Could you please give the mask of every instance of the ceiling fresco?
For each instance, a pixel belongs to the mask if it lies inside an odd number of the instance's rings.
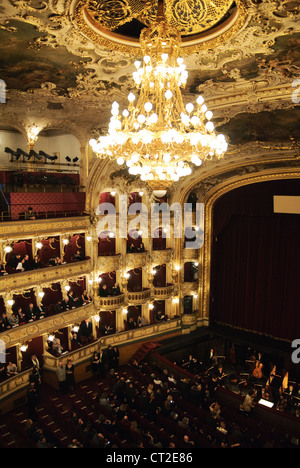
[[[1,0],[0,7],[0,77],[6,84],[6,105],[0,107],[0,126],[9,125],[17,119],[20,127],[39,120],[43,109],[43,129],[69,129],[82,135],[90,135],[96,129],[106,129],[109,121],[111,103],[116,100],[122,104],[135,85],[132,78],[133,64],[140,50],[136,47],[140,30],[152,20],[156,13],[157,2],[145,0],[106,0],[101,2],[94,0]],[[253,141],[300,139],[297,124],[299,120],[298,99],[292,99],[294,88],[300,79],[300,6],[298,2],[284,2],[277,0],[240,0],[236,2],[217,0],[219,17],[211,11],[213,2],[207,0],[166,0],[166,15],[182,30],[183,54],[189,75],[187,85],[183,92],[184,99],[193,99],[201,92],[214,113],[217,129],[228,135],[231,144]],[[216,35],[216,28],[221,34],[212,40],[211,31]],[[118,46],[110,34],[115,34],[119,39]],[[192,38],[195,42],[194,50],[188,43]],[[222,28],[225,23],[229,33],[225,33]],[[127,43],[123,37],[135,41]],[[96,24],[91,28],[92,19]],[[88,20],[86,12],[92,17]],[[102,34],[105,28],[105,40]]]

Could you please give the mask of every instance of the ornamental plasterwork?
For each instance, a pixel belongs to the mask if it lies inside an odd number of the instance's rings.
[[[58,267],[48,267],[44,269],[37,270],[21,273],[14,275],[9,275],[3,276],[0,280],[0,294],[7,292],[16,293],[25,289],[32,288],[43,285],[43,287],[51,286],[53,283],[67,279],[71,282],[71,278],[76,278],[90,273],[92,269],[91,260],[79,262],[70,264],[62,265]]]
[[[91,304],[63,313],[58,316],[47,317],[41,320],[17,327],[5,332],[1,332],[1,339],[4,341],[7,348],[32,339],[35,337],[40,336],[46,333],[50,333],[62,328],[69,326],[69,324],[80,322],[93,315],[95,312],[94,304]]]
[[[90,227],[90,221],[88,216],[84,217],[61,219],[56,219],[54,225],[53,220],[54,219],[42,220],[14,221],[1,225],[0,240],[14,240],[35,237],[39,237],[42,232],[44,237],[54,236],[72,232],[76,233],[88,231]]]
[[[15,109],[16,122],[22,127],[26,121],[27,114],[36,115],[46,128],[53,127],[57,121],[58,111],[53,111],[47,107],[49,98],[62,106],[59,112],[60,127],[74,133],[80,134],[80,138],[87,143],[91,129],[95,126],[95,110],[100,126],[106,127],[109,117],[109,110],[112,100],[116,99],[122,103],[123,97],[132,86],[133,57],[121,51],[102,46],[83,34],[74,21],[75,2],[71,0],[27,1],[8,0],[0,11],[0,24],[2,29],[11,30],[12,36],[14,32],[9,20],[33,24],[43,37],[36,37],[30,46],[42,52],[62,46],[77,58],[81,58],[80,62],[74,62],[72,66],[82,67],[83,71],[78,71],[76,85],[62,93],[54,83],[42,84],[41,90],[36,89],[29,92],[18,92],[8,90],[8,104],[6,110]],[[284,63],[276,62],[276,57],[269,62],[268,57],[274,54],[276,39],[296,33],[299,22],[299,8],[290,2],[283,3],[278,0],[265,0],[259,3],[246,1],[247,14],[247,23],[231,38],[203,51],[199,51],[186,57],[186,64],[192,79],[199,73],[221,71],[221,76],[212,79],[215,86],[204,87],[209,99],[223,91],[227,99],[215,106],[216,112],[223,108],[229,110],[235,99],[236,85],[241,90],[242,80],[240,62],[257,57],[260,68],[258,75],[259,85],[251,90],[241,92],[248,103],[260,92],[266,78],[266,88],[278,78],[278,97],[268,96],[268,104],[273,99],[275,108],[281,99],[288,100],[285,94],[281,95],[279,87],[281,83],[299,75],[299,68],[293,64],[293,55]],[[207,75],[198,89],[210,79]],[[227,86],[227,79],[235,80],[233,84]],[[77,116],[73,120],[69,120],[71,115]],[[234,112],[240,112],[237,107]]]

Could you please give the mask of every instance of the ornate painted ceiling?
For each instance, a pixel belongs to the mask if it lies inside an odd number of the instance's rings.
[[[156,17],[157,0],[1,0],[0,5],[0,79],[6,83],[6,103],[0,106],[0,126],[18,128],[22,130],[35,123],[45,130],[74,133],[84,144],[96,129],[105,130],[109,121],[111,104],[115,100],[123,103],[134,86],[132,76],[133,64],[140,52],[139,32]],[[165,0],[166,17],[180,28],[182,37],[182,51],[189,74],[188,84],[183,93],[185,101],[194,100],[199,93],[203,94],[209,107],[213,112],[217,130],[226,134],[231,145],[262,141],[300,140],[299,119],[300,81],[300,6],[298,1],[260,0]]]

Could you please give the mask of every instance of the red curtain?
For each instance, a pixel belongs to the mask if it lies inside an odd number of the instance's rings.
[[[221,197],[215,205],[213,215],[214,237],[212,249],[211,300],[211,321],[231,326],[239,329],[256,332],[276,338],[293,340],[300,337],[299,304],[300,278],[299,272],[300,258],[299,234],[300,230],[300,215],[294,215],[273,213],[273,195],[300,195],[300,180],[286,180],[255,184],[237,189]]]
[[[166,285],[166,265],[164,264],[155,267],[156,272],[153,278],[153,283],[154,287],[165,287]]]
[[[153,249],[154,250],[162,250],[166,249],[166,234],[164,234],[162,228],[157,228],[154,233],[154,236],[152,241]]]
[[[128,280],[127,287],[128,291],[142,291],[143,288],[142,283],[142,268],[138,268],[131,270],[127,273],[131,274]]]
[[[73,261],[73,257],[76,253],[79,250],[82,254],[84,258],[85,256],[85,235],[83,234],[76,234],[70,238],[70,243],[65,246],[64,251],[64,260],[68,263],[72,262]]]
[[[113,255],[115,255],[115,238],[113,237],[109,237],[109,231],[103,231],[100,236],[98,242],[98,256]]]
[[[58,257],[60,257],[60,242],[58,237],[52,237],[54,238],[44,239],[40,242],[42,243],[42,248],[37,252],[41,262],[42,266],[47,266],[50,259]]]

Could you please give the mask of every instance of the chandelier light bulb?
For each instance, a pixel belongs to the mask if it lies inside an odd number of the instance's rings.
[[[130,174],[137,176],[153,190],[167,190],[171,184],[192,173],[193,168],[197,168],[209,161],[223,157],[228,145],[225,137],[216,134],[211,120],[213,115],[204,102],[203,96],[197,96],[196,101],[185,104],[182,99],[181,90],[187,82],[188,74],[183,58],[179,56],[181,45],[181,39],[179,30],[159,16],[148,28],[141,29],[140,41],[142,60],[134,62],[135,69],[133,77],[139,95],[130,92],[128,96],[129,106],[122,113],[117,102],[113,101],[107,135],[101,137],[97,140],[91,139],[90,144],[93,151],[101,158],[114,159],[119,166],[125,164]]]
[[[145,109],[148,113],[152,110],[153,106],[151,102],[146,102],[144,106]]]

